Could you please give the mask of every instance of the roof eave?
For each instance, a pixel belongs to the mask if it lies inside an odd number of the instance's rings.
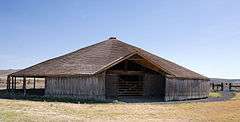
[[[175,78],[176,79],[189,80],[202,80],[209,81],[211,80],[207,77],[201,76],[203,77],[181,77],[169,75],[166,75],[167,78],[174,79]]]

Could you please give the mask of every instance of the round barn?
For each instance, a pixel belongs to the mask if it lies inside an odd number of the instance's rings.
[[[45,78],[45,88],[44,93],[46,96],[61,97],[72,97],[80,99],[88,99],[103,100],[127,98],[139,99],[137,98],[152,99],[157,98],[165,101],[193,99],[200,98],[207,98],[209,91],[209,79],[206,77],[192,71],[167,60],[150,53],[142,49],[125,43],[113,37],[111,37],[104,41],[78,50],[65,55],[48,60],[30,67],[11,74],[8,77],[8,82],[7,89],[14,89],[14,83],[16,78],[23,78],[23,84],[24,94],[26,94],[26,78]]]

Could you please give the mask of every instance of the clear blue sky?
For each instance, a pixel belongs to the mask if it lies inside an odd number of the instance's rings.
[[[144,0],[87,0],[0,0],[0,69],[20,68],[24,68],[43,61],[95,43],[106,39],[110,36],[116,36],[121,40],[139,47],[184,66],[209,77],[234,78],[240,78],[240,0]]]

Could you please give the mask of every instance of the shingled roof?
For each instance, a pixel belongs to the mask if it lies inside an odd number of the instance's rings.
[[[209,79],[201,75],[183,67],[150,53],[139,48],[125,43],[115,38],[109,38],[109,39],[99,43],[83,48],[65,55],[48,60],[30,67],[19,71],[15,73],[11,74],[11,76],[27,76],[36,77],[59,76],[83,75],[91,75],[99,73],[115,63],[133,54],[137,54],[141,56],[149,61],[157,67],[166,73],[168,77],[186,78],[193,79]]]

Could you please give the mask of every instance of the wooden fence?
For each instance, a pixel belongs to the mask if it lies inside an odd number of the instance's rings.
[[[221,82],[223,83],[210,83],[211,87],[211,90],[214,91],[226,91],[224,90],[231,91],[240,91],[240,83],[225,83]]]

